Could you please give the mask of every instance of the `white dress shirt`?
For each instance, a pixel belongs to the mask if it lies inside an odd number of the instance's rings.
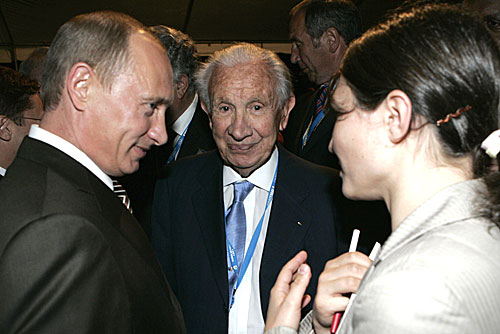
[[[235,302],[229,313],[229,334],[244,334],[263,333],[265,325],[261,308],[260,295],[259,273],[272,203],[271,202],[265,213],[261,234],[258,240],[253,257],[242,281],[235,295]],[[244,201],[246,220],[246,232],[245,253],[247,250],[254,232],[264,212],[269,191],[270,191],[274,175],[278,161],[278,152],[276,147],[269,160],[262,166],[256,170],[247,178],[243,178],[231,168],[227,166],[223,166],[223,185],[225,210],[230,207],[233,201],[233,183],[245,180],[255,185]]]
[[[85,153],[80,150],[75,146],[62,138],[52,133],[37,126],[32,125],[29,133],[29,137],[46,143],[63,152],[77,161],[89,170],[95,175],[103,182],[113,191],[113,183],[110,177],[103,172]]]
[[[197,107],[198,101],[198,94],[195,94],[195,97],[190,105],[182,114],[172,125],[172,130],[176,133],[176,137],[173,143],[174,148],[183,133],[185,136],[185,130],[187,133],[187,129],[191,122]],[[179,153],[180,149],[175,154],[174,160],[176,160]]]
[[[5,176],[6,170],[5,168],[1,167],[0,168],[0,174],[1,176]]]

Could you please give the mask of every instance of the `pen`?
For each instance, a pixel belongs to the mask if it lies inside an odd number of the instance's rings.
[[[330,328],[331,333],[336,333],[340,328],[342,324],[341,318],[342,316],[342,312],[336,312],[333,318],[332,322],[331,329]],[[357,250],[356,249],[360,231],[354,229],[349,252],[353,252]],[[373,261],[379,252],[381,247],[380,243],[376,242],[368,258]],[[350,299],[346,309],[343,313],[347,313],[354,301],[356,297],[356,293],[352,293]]]
[[[357,245],[359,238],[360,232],[358,229],[354,229],[353,232],[349,249],[349,252],[355,252],[357,247]],[[336,312],[333,318],[332,323],[330,330],[331,333],[336,333],[337,330],[339,326],[341,317],[342,316],[342,312]]]
[[[380,243],[376,242],[369,256],[370,261],[371,259],[373,262],[379,252],[381,247]],[[345,315],[348,312],[352,305],[356,297],[356,293],[352,293],[347,306],[346,309],[343,314]],[[336,329],[337,331],[341,328],[343,321],[346,318],[342,318],[337,328]]]

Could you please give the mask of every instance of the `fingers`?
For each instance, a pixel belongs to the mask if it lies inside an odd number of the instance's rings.
[[[272,328],[280,326],[285,326],[298,329],[301,316],[301,309],[310,302],[311,296],[303,296],[311,278],[311,272],[310,268],[305,262],[307,258],[307,253],[303,251],[299,253],[282,268],[276,282],[271,291],[270,301],[268,311],[266,325],[266,330]]]
[[[308,285],[312,275],[310,268],[307,264],[303,263],[299,268],[297,272],[294,276],[294,278],[290,285],[289,291],[283,302],[283,306],[294,310],[299,309],[299,314],[302,307],[302,302],[304,301],[304,297],[305,291]]]
[[[326,289],[329,294],[335,294],[339,295],[345,293],[356,292],[361,280],[371,264],[371,260],[364,254],[357,252],[349,252],[327,262],[324,269],[319,278],[318,286],[318,290],[322,289]]]
[[[364,254],[357,252],[349,252],[327,262],[324,269],[319,278],[317,292],[314,303],[314,323],[329,329],[334,313],[344,311],[348,304],[349,298],[343,295],[344,294],[356,292],[364,275],[371,264],[371,260]]]

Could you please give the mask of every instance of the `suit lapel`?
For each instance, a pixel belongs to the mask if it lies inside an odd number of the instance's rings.
[[[178,159],[184,157],[197,154],[202,153],[215,148],[215,145],[213,141],[211,132],[208,121],[208,118],[205,113],[202,109],[199,102],[198,105],[193,116],[193,118],[188,129],[183,143],[179,152]]]
[[[270,296],[265,292],[270,290],[275,281],[277,273],[281,270],[282,265],[290,258],[290,254],[300,245],[302,244],[310,225],[310,215],[303,207],[303,202],[309,195],[307,187],[303,187],[300,183],[300,175],[295,175],[292,168],[290,166],[293,162],[285,150],[280,149],[278,172],[275,191],[267,232],[261,264],[260,273],[260,284],[261,304],[265,315]]]
[[[308,152],[311,148],[315,146],[317,142],[321,140],[326,136],[330,136],[333,128],[333,115],[327,112],[322,120],[314,131],[311,135],[309,140],[306,145],[303,149],[303,153]]]
[[[316,92],[308,97],[307,106],[307,111],[308,112],[304,113],[300,128],[298,134],[296,134],[297,138],[296,147],[296,152],[301,152],[302,150],[302,139],[305,132],[308,126],[315,109],[315,102],[317,98],[318,94],[318,90]]]
[[[228,290],[226,254],[226,245],[223,212],[222,169],[222,162],[216,153],[212,154],[214,158],[203,168],[198,177],[199,191],[196,191],[192,197],[192,206],[199,224],[204,242],[204,246],[207,252],[215,281],[226,307],[229,299]]]

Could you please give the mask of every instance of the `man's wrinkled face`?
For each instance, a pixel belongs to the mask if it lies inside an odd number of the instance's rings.
[[[210,124],[217,147],[226,165],[230,166],[242,176],[245,177],[264,164],[270,157],[274,148],[279,130],[285,129],[288,116],[287,108],[279,108],[278,100],[273,88],[273,83],[265,66],[261,64],[249,63],[229,67],[217,68],[210,79],[209,88],[211,99],[211,105],[209,111]]]
[[[147,35],[135,33],[130,38],[131,65],[115,77],[110,89],[97,84],[92,88],[95,92],[92,103],[93,117],[85,141],[85,151],[94,162],[108,175],[119,176],[135,172],[139,167],[139,160],[144,157],[152,145],[163,145],[167,140],[165,121],[165,111],[173,97],[173,78],[171,66],[165,51]]]

